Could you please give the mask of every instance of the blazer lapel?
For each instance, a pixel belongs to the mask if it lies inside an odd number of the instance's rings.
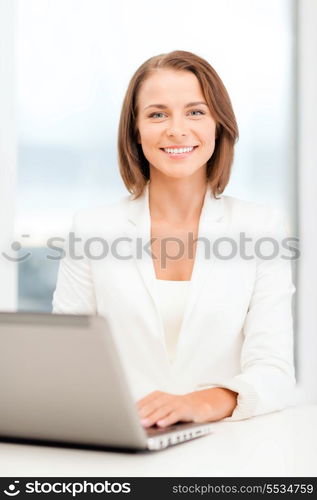
[[[147,289],[151,297],[158,316],[161,327],[161,335],[164,336],[163,329],[163,323],[160,312],[159,307],[157,284],[150,246],[151,234],[151,222],[149,206],[149,180],[141,196],[137,199],[133,201],[132,194],[128,203],[127,223],[126,230],[127,234],[133,241],[138,240],[133,246],[132,253],[135,263]],[[223,218],[224,214],[223,201],[221,196],[217,200],[213,195],[211,190],[208,185],[206,192],[200,218],[198,232],[198,240],[193,270],[183,320],[179,337],[181,341],[183,331],[195,305],[203,286],[211,272],[214,264],[214,259],[212,255],[206,255],[206,242],[212,242],[216,233],[219,235],[219,223]]]
[[[155,271],[151,254],[151,248],[150,244],[151,238],[151,222],[149,206],[149,192],[147,183],[142,194],[138,199],[134,200],[131,195],[128,203],[127,220],[126,232],[133,242],[131,250],[134,262],[147,289],[151,297],[159,319],[161,328],[160,335],[163,333],[163,323],[158,305],[157,287]]]
[[[198,239],[194,264],[189,291],[180,332],[179,337],[179,345],[187,339],[181,334],[186,328],[186,324],[190,317],[204,285],[210,277],[215,261],[212,250],[212,243],[217,235],[219,237],[220,227],[220,223],[224,217],[224,213],[223,198],[220,196],[217,200],[213,195],[211,190],[208,185],[206,192],[200,218],[198,230]]]

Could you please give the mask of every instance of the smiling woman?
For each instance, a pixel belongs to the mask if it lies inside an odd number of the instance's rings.
[[[287,405],[294,385],[293,342],[291,303],[294,288],[291,277],[290,262],[282,258],[245,256],[223,260],[204,252],[204,242],[243,236],[254,241],[258,238],[281,238],[284,234],[283,221],[279,213],[268,206],[247,202],[222,194],[229,180],[238,130],[230,99],[222,81],[209,63],[193,53],[182,51],[173,51],[147,60],[132,77],[124,99],[119,125],[118,144],[120,173],[130,195],[111,205],[76,213],[72,229],[82,246],[83,257],[80,261],[68,255],[61,263],[53,303],[53,313],[84,313],[105,315],[112,327],[135,395],[140,418],[145,426],[158,425],[167,426],[179,421],[212,421],[224,418],[236,420],[280,409]],[[119,259],[117,255],[97,261],[84,253],[88,236],[124,243],[125,254],[133,255],[131,259]],[[147,250],[140,258],[140,250],[130,253],[135,241]]]
[[[153,164],[157,168],[158,155],[163,150],[167,160],[189,158],[191,163],[186,165],[186,171],[181,170],[181,175],[194,173],[195,166],[204,167],[208,183],[214,194],[222,193],[229,180],[231,167],[233,160],[233,147],[238,138],[238,128],[229,96],[220,78],[214,69],[202,59],[195,55],[187,52],[185,57],[178,57],[186,51],[175,51],[173,53],[154,57],[148,60],[136,71],[131,80],[123,104],[119,127],[118,147],[120,171],[127,188],[137,198],[142,192],[146,182],[153,174]],[[165,161],[158,163],[168,175],[175,177],[181,165]],[[179,149],[185,147],[194,148],[186,153]],[[176,135],[176,141],[170,139]]]

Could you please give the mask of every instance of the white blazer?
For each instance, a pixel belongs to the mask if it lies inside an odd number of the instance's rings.
[[[56,288],[53,299],[53,313],[70,314],[99,314],[107,317],[128,377],[135,401],[155,390],[181,394],[210,387],[225,387],[238,393],[238,403],[232,415],[224,420],[238,420],[284,408],[290,403],[294,385],[292,298],[295,288],[292,282],[290,260],[280,258],[264,259],[253,252],[254,258],[248,259],[238,256],[228,259],[223,258],[234,248],[232,241],[238,242],[242,232],[256,242],[261,237],[285,238],[284,221],[277,211],[265,205],[246,202],[223,194],[216,200],[208,186],[200,218],[197,249],[185,312],[178,340],[176,358],[173,365],[169,360],[165,344],[162,318],[158,307],[157,284],[153,263],[149,248],[151,226],[148,183],[141,197],[134,201],[132,195],[125,196],[115,203],[91,209],[78,211],[74,216],[72,227],[65,245],[65,256],[61,259]],[[225,237],[232,240],[218,240],[218,249],[206,254],[206,243]],[[268,254],[273,245],[261,240]],[[78,239],[70,251],[71,233]]]

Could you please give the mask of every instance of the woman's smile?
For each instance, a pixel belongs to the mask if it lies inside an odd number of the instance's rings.
[[[175,148],[160,148],[163,153],[169,158],[174,160],[186,158],[192,155],[194,152],[198,147],[199,146],[191,146],[193,147]]]

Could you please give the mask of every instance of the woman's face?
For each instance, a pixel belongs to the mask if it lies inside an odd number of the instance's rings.
[[[214,152],[215,142],[216,123],[211,114],[203,94],[198,80],[194,74],[188,71],[180,71],[165,69],[161,69],[156,71],[142,83],[137,98],[137,117],[138,141],[141,145],[144,154],[149,163],[151,176],[154,169],[167,176],[177,178],[190,176],[199,171],[205,176],[206,164]],[[188,152],[182,152],[182,147],[193,148]],[[163,148],[177,148],[177,151],[167,151]]]

